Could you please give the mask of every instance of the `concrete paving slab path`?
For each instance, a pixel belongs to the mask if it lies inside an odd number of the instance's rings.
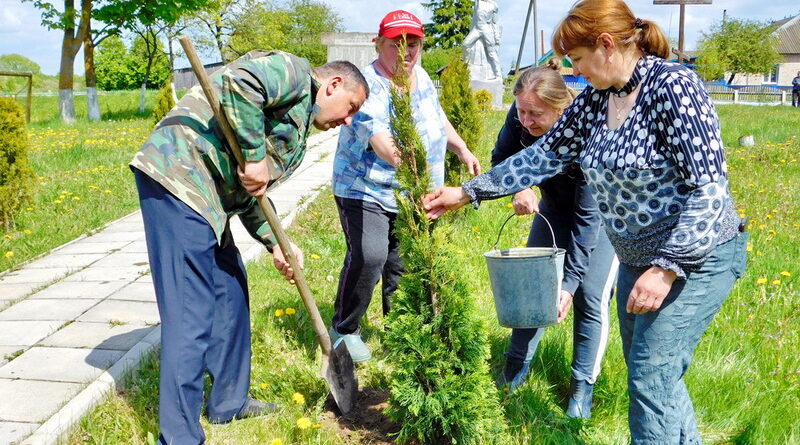
[[[31,261],[16,270],[0,273],[0,444],[54,444],[64,439],[81,418],[116,389],[131,369],[136,369],[144,356],[157,349],[160,342],[160,326],[151,277],[149,273],[141,214],[134,212],[86,236],[81,237]],[[338,131],[329,131],[309,138],[307,156],[292,178],[270,193],[285,227],[330,181]],[[238,220],[234,219],[230,225],[245,262],[257,259],[267,251],[252,239]]]

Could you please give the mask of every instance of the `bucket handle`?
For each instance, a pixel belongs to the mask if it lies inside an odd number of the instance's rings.
[[[554,233],[552,226],[544,215],[536,211],[536,216],[541,217],[547,224],[550,231],[553,242],[553,255],[557,255],[556,254],[558,250]],[[504,228],[511,218],[515,216],[515,213],[511,213],[506,219],[502,225],[498,233],[497,239],[493,245],[492,250],[498,250],[497,248],[502,232]],[[508,256],[509,252],[509,249],[500,249],[501,256]]]

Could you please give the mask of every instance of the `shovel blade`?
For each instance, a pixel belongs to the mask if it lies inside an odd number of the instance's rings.
[[[322,375],[328,383],[329,388],[338,407],[342,414],[346,414],[351,411],[357,401],[358,393],[358,383],[355,370],[355,366],[344,342],[340,342],[336,347],[332,349],[331,354],[327,357],[323,357],[323,362]]]

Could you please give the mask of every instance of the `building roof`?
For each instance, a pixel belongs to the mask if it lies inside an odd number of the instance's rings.
[[[780,20],[772,23],[778,27],[774,33],[779,41],[776,47],[777,52],[781,54],[800,54],[800,15],[796,15],[796,16]]]

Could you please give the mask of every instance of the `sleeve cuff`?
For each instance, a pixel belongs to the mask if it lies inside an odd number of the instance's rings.
[[[465,192],[468,196],[472,205],[476,210],[480,205],[480,201],[474,189],[470,186],[469,181],[465,181],[467,182],[462,183],[462,187]]]
[[[657,266],[662,268],[666,270],[672,271],[676,273],[678,279],[686,279],[686,275],[683,269],[679,264],[669,260],[665,258],[655,258],[651,263],[652,266]]]
[[[263,160],[266,156],[266,148],[265,144],[262,144],[257,147],[250,149],[243,149],[242,152],[243,157],[246,162],[257,162]]]
[[[575,293],[581,282],[576,278],[572,276],[564,274],[565,275],[562,281],[562,290],[565,290],[574,296]]]

